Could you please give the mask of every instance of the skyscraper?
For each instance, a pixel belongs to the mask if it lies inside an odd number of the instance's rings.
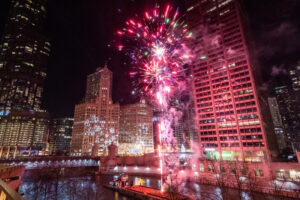
[[[294,92],[298,92],[298,96],[299,95],[300,89],[300,61],[298,61],[296,66],[291,68],[289,71],[289,75],[291,79],[292,83],[292,87],[294,91]]]
[[[15,151],[17,146],[19,150],[26,149],[35,149],[39,150],[43,148],[45,143],[45,136],[49,122],[48,115],[46,111],[41,110],[41,101],[43,89],[43,84],[46,77],[46,66],[50,51],[50,44],[46,38],[41,34],[42,25],[46,14],[46,8],[45,10],[46,1],[18,0],[13,0],[11,4],[11,8],[1,41],[0,50],[0,143],[1,146],[9,152],[12,147]]]
[[[274,130],[267,126],[272,122],[267,122],[267,116],[261,114],[268,114],[262,109],[268,109],[266,101],[259,95],[256,86],[258,80],[259,68],[254,63],[250,53],[251,47],[247,28],[246,18],[242,12],[241,4],[236,0],[221,0],[215,1],[201,0],[199,1],[189,1],[187,20],[193,34],[194,40],[191,41],[190,47],[194,55],[194,60],[192,64],[194,94],[197,125],[200,147],[199,147],[203,157],[227,160],[235,160],[258,161],[267,160],[269,154],[269,150],[275,148],[275,143],[271,141]]]
[[[50,127],[50,131],[49,140],[52,154],[68,154],[70,151],[70,146],[72,133],[73,123],[74,122],[73,118],[57,118],[52,120],[51,119]]]
[[[120,154],[137,154],[135,155],[141,154],[150,153],[154,152],[153,131],[153,120],[152,122],[153,114],[153,108],[147,104],[145,100],[141,99],[140,101],[134,104],[124,105],[120,107],[120,120],[119,137],[119,141],[118,150]]]
[[[290,146],[293,150],[294,151],[299,151],[300,149],[300,126],[299,117],[297,114],[297,102],[293,92],[288,86],[279,86],[274,89],[276,97],[279,107],[279,109],[284,127],[287,140]]]
[[[112,81],[113,76],[111,71],[110,71],[105,64],[104,68],[97,68],[95,73],[89,75],[87,78],[86,94],[83,103],[78,104],[75,106],[74,117],[74,122],[72,134],[71,151],[71,155],[92,155],[96,156],[107,153],[107,146],[113,142],[116,146],[118,143],[119,119],[119,111],[120,107],[118,103],[114,104],[111,97]]]
[[[171,99],[170,103],[172,107],[175,107],[180,114],[181,115],[177,115],[178,119],[174,120],[172,125],[174,136],[176,140],[178,149],[178,153],[180,151],[191,151],[192,142],[198,142],[195,124],[195,111],[194,107],[193,94],[188,90],[187,90],[183,92],[182,93],[179,98],[177,98]],[[185,84],[190,84],[190,81]],[[187,86],[186,87],[191,89],[191,87]]]
[[[284,129],[284,127],[280,113],[280,111],[279,106],[275,97],[269,97],[268,100],[268,102],[270,109],[271,114],[274,127],[274,130],[276,137],[279,149],[282,152],[286,147],[286,137]]]
[[[296,65],[296,66],[290,68],[289,73],[290,80],[292,85],[293,93],[293,98],[295,99],[296,103],[296,111],[295,111],[299,119],[300,119],[300,61],[298,61]]]

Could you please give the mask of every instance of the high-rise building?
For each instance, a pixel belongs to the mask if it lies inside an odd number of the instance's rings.
[[[292,82],[292,87],[295,92],[300,92],[300,61],[298,61],[296,66],[290,69],[289,72],[290,77]]]
[[[293,98],[295,99],[296,103],[296,112],[299,119],[300,119],[300,61],[298,61],[296,65],[297,66],[292,67],[289,71],[290,80],[292,85],[293,93]]]
[[[153,131],[153,108],[147,104],[145,100],[141,99],[140,101],[134,104],[122,105],[120,108],[120,118],[119,137],[119,141],[118,150],[119,154],[137,155],[139,154],[152,153],[154,152]]]
[[[41,34],[42,26],[46,13],[45,5],[47,1],[16,0],[11,1],[11,8],[1,41],[0,48],[0,147],[9,151],[18,147],[19,150],[30,149],[41,150],[44,146],[49,120],[48,113],[41,109],[41,101],[43,89],[43,84],[46,77],[46,66],[50,51],[50,44],[46,38]]]
[[[300,61],[298,61],[295,67],[292,67],[289,71],[290,80],[292,84],[292,95],[291,93],[294,103],[294,108],[293,106],[294,112],[294,118],[295,118],[293,127],[294,135],[296,135],[296,139],[295,137],[296,143],[293,147],[294,147],[294,151],[300,151],[300,108]]]
[[[192,144],[190,143],[194,142],[198,142],[196,129],[195,118],[195,112],[194,105],[193,96],[189,90],[183,91],[179,98],[175,98],[170,100],[170,105],[175,108],[176,108],[178,113],[177,117],[173,120],[172,127],[174,136],[176,140],[177,146],[177,151],[191,151]]]
[[[270,152],[276,152],[276,144],[273,140],[273,129],[267,125],[272,124],[267,115],[268,109],[266,100],[259,95],[256,84],[259,84],[259,68],[252,57],[251,50],[250,37],[247,24],[247,20],[242,9],[240,2],[236,0],[219,0],[213,1],[203,0],[197,1],[187,1],[187,21],[193,34],[194,40],[191,40],[190,47],[194,55],[194,59],[192,64],[194,96],[199,143],[199,150],[204,158],[215,158],[225,160],[234,160],[259,161],[268,160]]]
[[[294,95],[293,90],[286,86],[281,86],[279,87],[275,87],[275,93],[276,97],[279,107],[280,114],[282,118],[283,125],[284,127],[287,140],[290,146],[295,152],[300,150],[300,120],[298,115],[297,114],[297,102]]]
[[[51,154],[66,155],[70,152],[70,146],[72,135],[73,122],[74,122],[73,118],[58,118],[52,120],[51,119],[49,140],[51,149],[50,148]]]
[[[160,119],[162,115],[162,111],[154,107],[153,110],[153,119],[152,117],[153,125],[153,137],[154,147],[156,151],[158,149],[159,139],[159,125]]]
[[[271,114],[274,127],[274,131],[276,136],[277,141],[280,152],[282,152],[286,147],[286,137],[282,120],[280,113],[279,107],[277,101],[275,97],[269,97],[268,100],[268,102]]]
[[[74,117],[74,123],[72,132],[71,151],[71,155],[92,155],[96,156],[107,153],[107,146],[113,143],[113,144],[118,145],[119,117],[119,113],[120,107],[118,103],[114,104],[111,95],[113,74],[105,64],[104,68],[97,68],[95,73],[91,74],[87,77],[87,81],[86,94],[83,103],[78,104],[75,106]]]

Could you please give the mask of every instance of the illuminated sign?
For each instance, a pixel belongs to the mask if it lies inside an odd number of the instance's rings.
[[[287,87],[285,86],[278,86],[280,87],[275,87],[275,91],[276,90],[282,89]]]

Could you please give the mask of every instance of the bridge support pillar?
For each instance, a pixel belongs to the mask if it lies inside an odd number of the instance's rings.
[[[2,158],[3,150],[4,147],[2,145],[0,148],[0,160]]]
[[[17,146],[14,146],[14,151],[13,158],[15,159],[16,158],[17,150]]]
[[[6,155],[6,159],[10,158],[9,157],[10,151],[10,146],[8,146],[7,149]]]

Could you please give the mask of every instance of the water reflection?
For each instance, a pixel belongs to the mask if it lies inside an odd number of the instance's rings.
[[[129,200],[130,198],[125,197],[109,189],[104,188],[102,184],[108,184],[112,180],[112,176],[103,176],[99,178],[94,176],[74,177],[65,177],[61,176],[53,177],[47,177],[44,173],[43,176],[26,176],[22,180],[20,187],[19,192],[22,193],[24,198],[28,200],[52,200],[70,200],[68,199],[77,200],[87,199],[90,200]],[[193,199],[208,200],[206,199],[222,200],[221,196],[222,190],[214,186],[206,185],[201,185],[191,182],[183,182],[179,184],[178,192],[188,195]],[[129,176],[129,183],[151,187],[159,189],[161,183],[159,178],[134,176]],[[229,189],[227,190],[229,199],[238,199],[238,191]],[[255,199],[277,199],[267,195],[257,194]],[[247,200],[252,200],[251,196],[246,192],[242,192],[242,199]]]

